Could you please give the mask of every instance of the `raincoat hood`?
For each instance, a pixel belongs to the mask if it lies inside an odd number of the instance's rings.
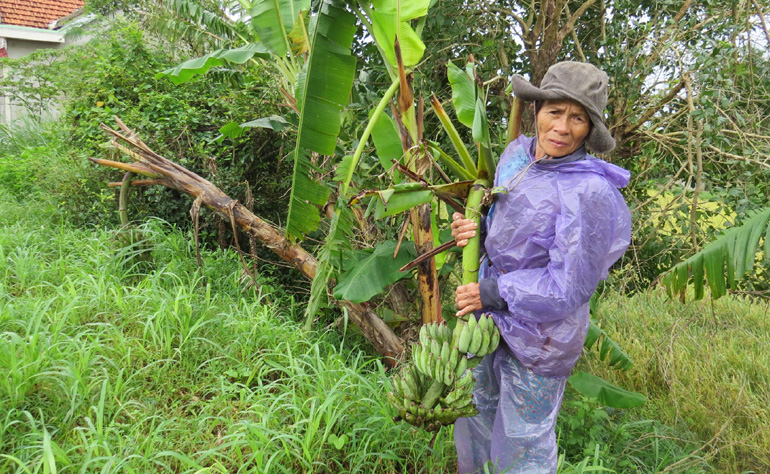
[[[581,147],[572,154],[565,157],[554,159],[547,159],[539,160],[536,165],[545,169],[552,169],[564,173],[595,173],[604,178],[616,188],[623,188],[628,185],[630,178],[630,172],[627,170],[618,166],[596,158],[591,155],[587,154],[585,147]],[[527,141],[530,140],[534,143],[534,139],[525,138],[517,140],[520,145],[527,146]]]

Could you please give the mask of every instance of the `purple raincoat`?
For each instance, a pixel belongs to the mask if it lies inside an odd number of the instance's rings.
[[[630,172],[591,156],[582,147],[570,155],[558,159],[534,161],[534,139],[522,135],[507,147],[497,168],[495,186],[506,188],[507,192],[499,195],[485,222],[486,237],[484,241],[487,257],[481,266],[480,279],[496,279],[499,295],[507,304],[508,310],[484,311],[492,314],[504,342],[473,371],[477,381],[474,397],[480,413],[477,417],[459,419],[454,428],[460,473],[477,472],[487,461],[497,465],[497,472],[556,473],[556,446],[554,428],[566,381],[581,352],[589,324],[589,299],[614,262],[618,260],[630,243],[631,220],[628,208],[618,189],[628,184]]]

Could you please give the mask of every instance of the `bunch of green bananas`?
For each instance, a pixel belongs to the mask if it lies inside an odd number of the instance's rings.
[[[412,347],[411,364],[404,364],[399,372],[391,378],[393,390],[388,394],[389,402],[398,410],[400,418],[415,426],[422,427],[429,431],[437,431],[440,427],[454,423],[460,417],[470,417],[478,413],[472,401],[474,382],[471,369],[480,363],[482,358],[496,349],[499,343],[500,334],[490,315],[482,314],[478,321],[473,315],[466,321],[458,319],[453,331],[445,324],[432,323],[422,326],[419,335],[420,342]]]

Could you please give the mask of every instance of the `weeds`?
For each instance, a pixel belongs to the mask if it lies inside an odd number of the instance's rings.
[[[0,382],[0,472],[249,472],[426,472],[426,458],[432,472],[453,468],[452,432],[444,433],[429,454],[429,436],[393,423],[391,410],[385,400],[387,378],[380,362],[355,349],[358,339],[349,334],[339,346],[337,337],[303,332],[291,318],[285,295],[253,292],[244,296],[238,282],[241,266],[233,255],[220,251],[206,253],[202,269],[198,269],[187,237],[154,220],[141,229],[146,241],[140,250],[150,258],[137,259],[137,247],[116,247],[110,231],[79,231],[65,227],[36,232],[42,222],[32,218],[8,223],[0,232],[0,291],[11,297],[0,299],[0,371],[7,375]],[[274,304],[263,304],[267,296]]]
[[[768,382],[770,327],[767,317],[767,304],[730,296],[712,302],[707,300],[684,305],[666,298],[662,292],[652,291],[629,297],[609,294],[600,305],[599,322],[608,330],[635,362],[635,367],[627,373],[615,373],[593,359],[585,360],[591,371],[646,395],[649,401],[647,406],[632,413],[636,420],[647,418],[658,420],[656,425],[645,425],[641,439],[624,454],[639,457],[639,451],[646,442],[659,457],[644,456],[639,462],[664,470],[675,463],[677,467],[667,472],[691,472],[692,466],[713,463],[720,472],[769,471],[770,465],[770,394]],[[676,459],[658,448],[670,438],[678,438],[689,451]],[[642,427],[631,424],[628,428],[639,433]]]

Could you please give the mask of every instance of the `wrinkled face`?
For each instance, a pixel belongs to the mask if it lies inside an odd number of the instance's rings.
[[[561,99],[557,100],[548,100],[543,103],[536,115],[538,136],[535,158],[539,159],[547,155],[554,158],[558,158],[571,154],[583,144],[590,130],[591,124],[588,114],[582,105],[575,101],[568,99]]]

